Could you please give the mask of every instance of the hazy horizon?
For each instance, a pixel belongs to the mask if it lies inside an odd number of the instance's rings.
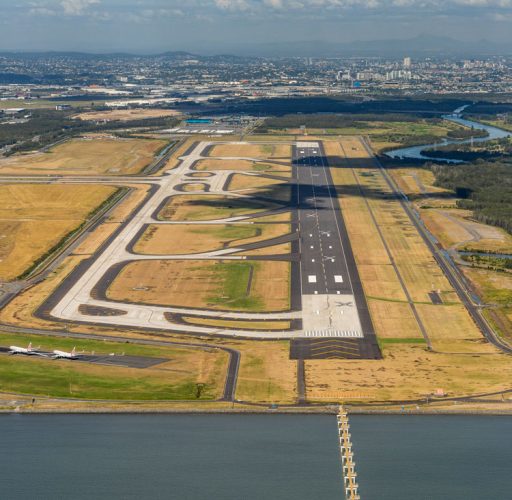
[[[447,36],[463,41],[485,39],[495,42],[512,44],[512,0],[333,0],[188,0],[186,6],[175,0],[22,0],[14,4],[1,0],[3,14],[0,24],[0,51],[39,51],[126,52],[146,54],[181,50],[206,54],[221,53],[242,53],[245,47],[250,53],[257,44],[270,43],[283,44],[290,43],[343,43],[369,40],[408,39],[423,35],[442,37]]]

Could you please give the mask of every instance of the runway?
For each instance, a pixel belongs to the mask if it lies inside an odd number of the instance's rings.
[[[321,142],[304,142],[296,142],[292,152],[294,173],[298,180],[297,199],[300,242],[300,262],[303,329],[304,340],[292,341],[291,352],[302,352],[306,354],[312,350],[302,347],[309,342],[315,342],[320,338],[342,338],[363,340],[358,343],[357,355],[352,354],[344,357],[366,357],[377,358],[381,356],[354,257],[325,154]],[[300,341],[300,350],[293,344]],[[344,354],[338,350],[335,354]]]

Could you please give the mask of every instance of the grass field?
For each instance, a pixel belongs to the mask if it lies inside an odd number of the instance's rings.
[[[243,158],[268,159],[282,159],[289,160],[291,155],[291,146],[286,144],[266,144],[262,145],[258,144],[242,143],[232,143],[230,144],[220,144],[213,147],[209,155],[211,157],[238,157]]]
[[[158,215],[159,219],[163,220],[184,221],[204,221],[220,219],[260,212],[261,211],[274,208],[274,204],[254,201],[249,198],[238,198],[216,195],[176,195],[169,199]]]
[[[187,183],[183,185],[183,191],[188,192],[205,192],[208,185],[203,183]]]
[[[307,397],[313,400],[334,400],[359,402],[396,400],[422,398],[433,394],[439,387],[449,396],[458,396],[509,389],[512,372],[512,365],[508,356],[485,352],[468,354],[429,352],[422,343],[413,343],[404,338],[403,341],[381,343],[384,356],[383,360],[360,360],[341,361],[337,360],[305,361],[306,373]],[[459,345],[454,342],[452,353]]]
[[[197,224],[193,225],[150,225],[133,249],[138,253],[147,254],[186,254],[203,252],[250,243],[261,241],[287,234],[291,227],[287,224],[247,224],[225,225],[206,225]]]
[[[467,267],[463,268],[465,275],[470,281],[485,304],[492,306],[484,311],[487,318],[495,328],[501,336],[512,343],[512,274],[484,269],[475,269]]]
[[[168,143],[164,140],[134,139],[122,139],[101,135],[92,135],[85,138],[73,139],[57,146],[45,153],[17,155],[0,160],[0,174],[45,175],[51,174],[78,175],[93,175],[98,174],[121,175],[138,173],[152,161],[156,152]]]
[[[28,110],[33,109],[54,108],[58,105],[68,105],[74,108],[81,108],[90,107],[97,102],[92,99],[89,101],[73,101],[69,100],[61,101],[53,101],[42,99],[31,99],[27,100],[23,99],[2,99],[0,102],[0,109],[23,108]]]
[[[286,262],[260,261],[256,262],[240,261],[207,261],[173,260],[171,261],[141,261],[128,264],[110,286],[108,290],[108,297],[113,300],[140,303],[158,304],[168,306],[215,309],[220,310],[265,312],[289,310],[289,283],[290,265]]]
[[[452,341],[468,340],[467,351],[473,351],[473,340],[481,340],[482,336],[474,324],[420,236],[401,207],[399,201],[394,198],[381,173],[369,162],[367,166],[361,161],[367,154],[358,140],[347,138],[340,145],[326,144],[326,150],[330,156],[340,155],[339,164],[346,168],[332,168],[333,177],[338,186],[340,200],[355,256],[377,333],[382,338],[420,338],[421,334],[409,306],[405,290],[416,304],[416,308],[435,349],[444,350],[450,348],[448,344]],[[440,291],[444,304],[439,306],[433,306],[428,295],[432,290]],[[346,160],[345,155],[359,161],[351,162]],[[464,342],[459,347],[464,353]],[[345,167],[354,165],[358,167],[351,169]]]
[[[252,175],[235,174],[231,178],[228,188],[231,191],[243,190],[250,189],[267,188],[271,188],[274,186],[282,185],[283,181],[275,179],[268,178],[257,175]]]
[[[94,111],[77,114],[74,118],[86,121],[127,121],[163,117],[176,116],[181,114],[177,111],[168,109],[149,109],[144,108],[140,109],[118,109],[106,111]]]
[[[443,121],[437,124],[428,122],[422,119],[414,121],[359,121],[356,126],[337,128],[307,128],[308,138],[313,138],[317,135],[321,140],[325,135],[338,136],[369,136],[373,146],[376,151],[380,151],[388,148],[399,147],[405,143],[414,143],[423,144],[425,136],[433,136],[441,138],[445,137],[449,131],[459,128],[458,126],[448,121]],[[303,130],[296,128],[270,130],[271,133],[280,134],[289,134],[295,136],[303,136]]]
[[[113,187],[94,185],[47,185],[13,184],[0,186],[0,280],[10,280],[23,273],[35,261],[53,247],[66,235],[79,226],[92,211],[117,190]]]
[[[0,385],[4,391],[44,396],[117,400],[172,400],[197,399],[197,384],[204,384],[199,399],[212,399],[220,396],[222,392],[228,358],[227,354],[221,351],[203,350],[188,348],[144,347],[131,344],[46,337],[13,335],[2,333],[0,339],[1,345],[26,345],[31,342],[45,350],[61,349],[70,350],[75,346],[80,350],[98,353],[110,353],[165,358],[169,361],[144,369],[117,367],[86,363],[18,356],[0,355]]]
[[[192,317],[183,317],[184,321],[190,324],[213,327],[216,328],[225,328],[249,330],[258,330],[269,331],[278,330],[280,331],[290,329],[290,321],[244,321],[220,319],[203,318],[190,316]]]
[[[234,160],[226,159],[208,158],[197,162],[195,166],[196,170],[200,171],[221,170],[219,171],[226,170],[270,173],[282,176],[289,176],[291,173],[291,166],[275,163],[269,161],[261,162],[246,160]]]
[[[236,397],[240,400],[274,403],[290,403],[296,401],[296,361],[289,360],[289,343],[285,341],[275,342],[246,342],[235,347],[241,351],[241,361],[239,370]]]

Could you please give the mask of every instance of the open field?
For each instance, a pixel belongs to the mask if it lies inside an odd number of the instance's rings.
[[[0,354],[0,385],[4,391],[55,397],[102,399],[117,400],[169,400],[197,399],[197,384],[205,384],[199,399],[210,399],[219,397],[222,393],[228,358],[227,352],[186,348],[149,347],[109,342],[43,337],[24,336],[1,333],[0,338],[2,345],[25,345],[30,341],[46,350],[60,349],[71,350],[74,346],[89,353],[110,353],[165,358],[169,361],[143,369],[119,367],[73,361],[44,359],[34,357],[12,356]]]
[[[218,319],[194,317],[183,317],[184,321],[189,324],[222,328],[242,329],[249,330],[266,330],[270,331],[275,330],[285,330],[290,328],[290,321],[243,321],[223,319]]]
[[[327,127],[323,128],[307,127],[308,139],[314,139],[317,135],[321,140],[325,135],[338,136],[367,136],[371,139],[372,145],[377,152],[379,152],[384,149],[399,147],[404,145],[421,144],[425,143],[425,136],[442,138],[446,137],[448,132],[460,128],[459,126],[448,121],[442,121],[438,123],[430,123],[423,119],[419,118],[415,121],[380,121],[376,120],[368,121],[355,121],[353,125],[349,126],[332,128]],[[272,134],[288,134],[294,136],[303,136],[303,132],[300,128],[294,127],[288,128],[278,128],[268,130]]]
[[[291,250],[291,243],[282,243],[284,244],[269,246],[252,250],[247,250],[239,252],[235,255],[251,256],[272,255],[281,255],[290,254]]]
[[[471,219],[471,211],[455,208],[456,197],[446,190],[433,185],[435,179],[433,173],[429,169],[409,168],[389,170],[392,176],[404,193],[413,199],[422,219],[431,233],[438,239],[445,249],[454,248],[461,250],[469,249],[474,251],[512,253],[512,236],[500,228],[480,223]]]
[[[205,192],[207,187],[207,184],[201,183],[186,183],[183,187],[183,191],[186,192]]]
[[[169,109],[152,109],[143,108],[139,109],[118,109],[107,111],[94,111],[77,114],[74,118],[86,121],[128,121],[162,117],[177,116],[181,114],[178,111]]]
[[[8,158],[0,159],[0,174],[45,175],[51,174],[76,175],[91,175],[100,174],[117,175],[134,174],[139,172],[152,161],[156,152],[167,144],[162,140],[128,139],[114,138],[102,135],[92,135],[85,138],[73,139],[54,147],[49,152],[13,156]]]
[[[133,249],[138,253],[147,254],[185,254],[205,252],[228,247],[235,247],[240,244],[246,244],[260,241],[284,235],[290,232],[289,224],[247,224],[225,225],[196,225],[150,225]]]
[[[296,394],[296,361],[289,360],[289,343],[284,341],[276,342],[246,342],[237,346],[242,355],[239,371],[236,397],[240,400],[274,403],[287,403],[295,402]]]
[[[464,267],[463,270],[465,275],[470,281],[478,294],[484,303],[490,306],[485,312],[486,317],[496,329],[503,338],[512,343],[512,274],[484,269],[475,269],[468,267]]]
[[[268,189],[272,188],[273,186],[282,185],[283,181],[277,179],[273,179],[260,176],[256,175],[252,175],[235,174],[231,178],[228,188],[228,190],[233,191],[247,189],[267,188]]]
[[[291,146],[286,144],[266,144],[262,145],[243,143],[232,143],[230,144],[220,144],[213,147],[209,155],[211,157],[237,157],[263,159],[282,159],[289,160],[291,153]]]
[[[159,219],[163,220],[184,221],[204,221],[220,219],[260,212],[275,207],[272,203],[257,202],[246,198],[239,198],[217,195],[176,195],[169,199],[158,215]]]
[[[277,174],[283,176],[289,176],[291,173],[291,167],[289,166],[271,162],[261,162],[246,160],[237,160],[223,159],[209,158],[197,162],[195,166],[196,170],[200,171],[219,170],[247,171],[250,172],[260,172]]]
[[[411,342],[405,338],[396,342],[382,343],[384,360],[336,360],[306,361],[307,396],[313,400],[333,400],[366,402],[372,400],[382,401],[421,398],[433,394],[439,387],[450,396],[460,396],[482,392],[510,389],[512,372],[512,364],[509,357],[502,354],[482,353],[465,354],[429,352],[423,343]],[[450,351],[455,352],[459,345],[455,343]]]
[[[58,105],[68,105],[74,108],[84,108],[89,107],[98,102],[93,99],[86,101],[76,101],[70,100],[56,101],[52,101],[44,99],[0,99],[0,109],[23,108],[28,110],[33,109],[55,108]]]
[[[362,161],[367,153],[356,139],[346,138],[339,145],[327,144],[326,151],[329,156],[341,154],[338,164],[344,168],[333,168],[332,172],[338,191],[342,208],[365,292],[369,300],[369,305],[379,338],[420,338],[420,330],[413,316],[409,300],[414,303],[427,334],[436,350],[445,350],[450,348],[448,344],[452,341],[460,342],[459,352],[473,351],[473,340],[481,340],[482,336],[462,306],[456,294],[397,200],[391,196],[391,192],[379,170],[369,162],[367,167]],[[439,291],[444,305],[433,306],[428,294],[433,290]],[[358,162],[344,159],[345,155]],[[389,313],[384,312],[389,303]],[[356,165],[353,169],[345,168]],[[385,306],[381,302],[389,302]]]
[[[477,121],[481,122],[481,123],[489,125],[500,128],[505,130],[512,131],[512,123],[510,123],[510,121],[503,119],[488,120],[484,119],[477,119]]]
[[[22,184],[18,185],[0,185],[0,280],[10,280],[23,273],[35,261],[58,243],[66,235],[79,226],[92,211],[116,191],[115,187],[92,185],[39,185]]]
[[[111,300],[135,303],[157,304],[167,306],[214,309],[223,310],[265,312],[289,310],[289,284],[290,264],[286,262],[260,261],[255,262],[245,261],[173,261],[141,261],[128,264],[110,286],[108,290],[108,296]]]

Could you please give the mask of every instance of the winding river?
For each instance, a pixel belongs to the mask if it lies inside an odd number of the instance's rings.
[[[444,161],[451,163],[463,163],[463,160],[455,160],[446,158],[432,157],[422,153],[422,151],[450,144],[463,144],[470,143],[472,139],[462,140],[455,140],[445,139],[437,143],[420,145],[396,149],[385,152],[388,157],[399,159],[414,159]],[[443,119],[468,127],[472,127],[476,129],[488,131],[488,137],[474,138],[472,142],[482,142],[511,136],[512,132],[470,120],[462,118],[462,114],[468,105],[456,109],[452,114],[442,116]]]

